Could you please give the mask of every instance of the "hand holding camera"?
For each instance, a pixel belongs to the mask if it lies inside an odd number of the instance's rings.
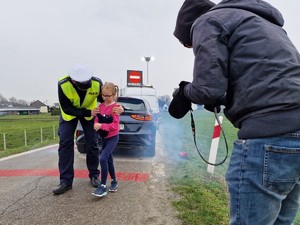
[[[175,89],[173,93],[173,99],[170,104],[169,109],[169,114],[175,118],[179,119],[186,115],[186,113],[190,110],[192,110],[191,105],[191,101],[185,97],[184,92],[184,87],[190,83],[186,81],[181,81],[179,85],[179,88]]]

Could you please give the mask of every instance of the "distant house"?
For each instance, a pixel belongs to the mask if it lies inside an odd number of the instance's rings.
[[[166,104],[164,104],[162,108],[163,111],[168,111],[169,106]]]
[[[30,107],[39,109],[41,113],[48,113],[49,111],[49,106],[48,106],[40,101],[38,100],[35,101],[30,104]]]
[[[58,109],[60,108],[59,105],[59,103],[54,103],[54,107]]]

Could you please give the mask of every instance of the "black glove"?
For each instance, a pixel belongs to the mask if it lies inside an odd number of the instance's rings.
[[[179,119],[186,115],[187,112],[192,109],[191,106],[191,101],[185,97],[184,92],[184,87],[190,82],[185,81],[181,81],[178,88],[173,92],[173,99],[170,104],[169,107],[168,112],[169,110],[169,114],[175,118]]]
[[[221,110],[221,109],[220,105],[216,105],[213,104],[209,105],[204,105],[204,108],[209,111],[211,112],[215,112],[215,107],[218,114]]]
[[[172,94],[173,98],[178,94],[179,90],[179,88],[175,88],[174,92]]]
[[[204,108],[209,111],[211,112],[215,112],[215,108],[216,108],[216,112],[219,113],[221,111],[221,107],[219,106],[224,105],[225,107],[226,103],[226,93],[225,95],[218,99],[217,103],[212,104],[208,104],[204,105]]]

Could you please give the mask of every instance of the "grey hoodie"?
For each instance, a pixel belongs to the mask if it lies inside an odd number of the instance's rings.
[[[199,104],[215,104],[226,94],[225,116],[231,121],[235,127],[239,128],[238,137],[243,139],[275,136],[298,130],[300,130],[300,54],[290,40],[282,27],[284,23],[281,13],[271,5],[261,0],[224,0],[215,6],[208,12],[197,19],[194,23],[191,30],[193,49],[195,57],[193,80],[191,84],[185,86],[184,95],[193,102]]]

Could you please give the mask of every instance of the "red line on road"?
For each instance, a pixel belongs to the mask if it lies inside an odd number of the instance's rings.
[[[54,169],[33,169],[31,170],[0,170],[0,177],[25,176],[59,176],[59,171]],[[116,175],[119,180],[130,181],[142,182],[146,182],[149,178],[149,174],[145,173],[127,172],[117,172]],[[75,170],[73,175],[77,178],[88,178],[88,171],[86,170]]]

